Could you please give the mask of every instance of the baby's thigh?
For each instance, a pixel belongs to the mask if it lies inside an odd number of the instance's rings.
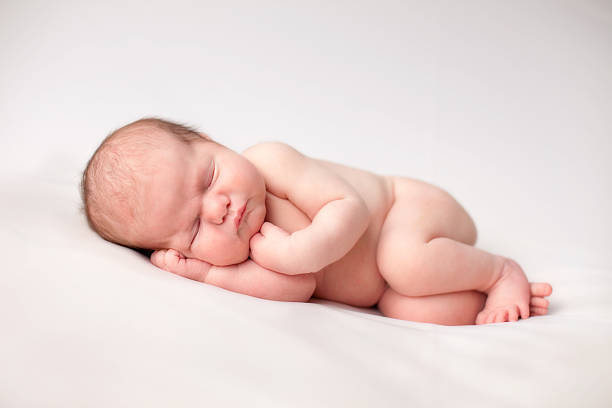
[[[473,220],[463,207],[447,192],[436,186],[414,179],[395,177],[394,182],[394,203],[385,220],[381,232],[381,238],[386,234],[392,234],[394,239],[403,236],[408,239],[423,243],[437,237],[445,237],[471,245],[474,245],[477,239],[477,231]]]
[[[447,192],[437,187],[424,182],[407,178],[394,178],[394,203],[387,215],[382,227],[378,244],[377,257],[380,270],[389,270],[403,267],[408,262],[413,250],[417,250],[425,243],[439,237],[446,237],[470,245],[474,245],[477,238],[477,232],[473,220],[460,204]]]

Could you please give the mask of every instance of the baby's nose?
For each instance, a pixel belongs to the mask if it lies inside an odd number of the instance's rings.
[[[230,204],[230,200],[225,196],[220,196],[213,200],[212,200],[205,204],[208,208],[205,208],[206,221],[216,224],[222,224],[227,216]]]

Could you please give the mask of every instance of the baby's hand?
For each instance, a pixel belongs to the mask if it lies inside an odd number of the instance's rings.
[[[172,249],[156,250],[151,255],[151,262],[156,266],[169,272],[191,279],[204,282],[207,273],[211,266],[209,263],[193,258],[187,258],[176,250]]]
[[[291,235],[282,229],[269,222],[264,222],[259,232],[252,237],[250,241],[250,256],[256,263],[265,268],[281,273],[291,275],[305,273],[311,271],[301,271],[300,264],[295,253],[292,254]]]

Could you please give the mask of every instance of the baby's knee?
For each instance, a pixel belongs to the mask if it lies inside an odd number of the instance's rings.
[[[448,219],[448,223],[452,230],[448,233],[447,237],[469,245],[473,245],[476,243],[478,236],[476,226],[472,218],[466,210],[454,197],[444,190],[440,190],[439,195],[445,209]]]
[[[478,237],[477,229],[475,224],[473,220],[469,214],[462,208],[461,209],[463,213],[461,226],[459,226],[460,230],[460,238],[457,240],[459,241],[472,246],[476,244]]]

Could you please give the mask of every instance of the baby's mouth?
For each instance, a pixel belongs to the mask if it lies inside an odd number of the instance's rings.
[[[245,209],[246,209],[246,203],[240,208],[239,208],[234,219],[234,223],[237,230],[238,229],[241,223]]]

